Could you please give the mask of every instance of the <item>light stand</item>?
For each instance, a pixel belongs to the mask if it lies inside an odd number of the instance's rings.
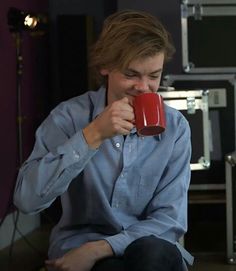
[[[12,33],[15,40],[16,50],[16,88],[17,106],[16,104],[17,110],[17,135],[18,155],[17,163],[20,167],[23,160],[23,153],[22,124],[23,120],[21,104],[21,86],[23,70],[22,42],[22,31],[28,31],[31,33],[36,33],[41,34],[45,32],[47,28],[48,20],[46,15],[29,12],[22,11],[16,8],[10,7],[7,16],[9,28],[10,32]]]
[[[22,31],[28,31],[40,34],[41,35],[45,32],[47,25],[48,21],[46,16],[41,14],[35,14],[27,12],[21,11],[15,8],[9,8],[7,16],[9,28],[10,32],[12,33],[15,41],[16,51],[16,99],[17,97],[16,105],[16,109],[17,115],[16,119],[17,129],[17,145],[18,151],[17,164],[17,168],[19,168],[23,161],[23,148],[22,125],[23,121],[21,101],[22,87],[23,64],[22,47]],[[15,217],[13,213],[14,226],[9,252],[9,262],[8,264],[10,268],[16,231],[19,231],[17,227],[17,223],[19,218],[19,210],[17,209]],[[8,210],[11,205],[10,198],[7,209],[1,224],[2,224],[9,210]]]
[[[22,46],[22,36],[21,32],[17,32],[13,35],[15,35],[16,53],[16,92],[17,102],[16,106],[17,110],[17,128],[18,157],[18,161],[17,161],[19,166],[22,164],[23,160],[23,153],[22,134],[22,124],[23,120],[21,102],[21,86],[23,70],[23,65]]]

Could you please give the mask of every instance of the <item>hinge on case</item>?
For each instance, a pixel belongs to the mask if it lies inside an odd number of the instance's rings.
[[[195,20],[200,20],[202,19],[203,9],[202,11],[202,6],[199,4],[197,4],[193,6],[193,12]]]
[[[187,18],[188,16],[188,7],[184,2],[181,6],[181,14],[182,18]]]
[[[198,161],[198,163],[200,163],[203,167],[207,169],[208,168],[210,167],[210,161],[204,157],[200,157]]]
[[[184,67],[184,71],[188,73],[189,72],[195,67],[195,64],[193,62],[189,62],[187,66]]]
[[[188,97],[186,98],[187,102],[187,113],[190,114],[195,114],[196,109],[195,108],[196,104],[195,101],[195,97]]]
[[[225,159],[226,159],[226,160],[233,168],[236,164],[236,161],[232,154],[228,154]]]

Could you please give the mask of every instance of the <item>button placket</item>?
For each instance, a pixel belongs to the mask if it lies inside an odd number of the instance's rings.
[[[126,194],[126,172],[124,172],[122,171],[116,182],[113,194],[112,205],[115,208],[122,208],[123,202],[122,198],[124,197],[124,194]]]
[[[121,152],[123,147],[123,136],[119,135],[117,136],[116,136],[112,138],[111,137],[111,141],[113,148],[117,149],[116,150]]]

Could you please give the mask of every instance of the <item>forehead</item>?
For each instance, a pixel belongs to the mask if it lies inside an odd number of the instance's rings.
[[[163,68],[164,60],[164,53],[160,53],[153,56],[149,56],[136,59],[132,60],[129,64],[127,68],[128,69],[134,70],[138,72],[151,72],[160,70]]]

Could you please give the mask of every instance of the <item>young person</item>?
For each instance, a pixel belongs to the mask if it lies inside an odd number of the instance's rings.
[[[174,50],[169,34],[156,17],[141,11],[125,10],[114,13],[106,19],[101,33],[91,53],[91,65],[101,86],[97,91],[91,91],[62,103],[55,108],[37,130],[35,146],[31,154],[22,166],[19,173],[14,196],[15,205],[24,213],[36,213],[48,207],[57,197],[61,197],[62,217],[51,233],[49,259],[45,262],[49,270],[91,271],[128,271],[182,271],[187,269],[186,262],[191,263],[193,257],[177,242],[187,229],[187,195],[190,179],[190,158],[191,154],[190,131],[188,123],[180,112],[165,105],[166,130],[158,136],[141,137],[136,133],[134,112],[132,102],[135,96],[145,92],[155,92],[159,87],[164,63],[171,58]]]

